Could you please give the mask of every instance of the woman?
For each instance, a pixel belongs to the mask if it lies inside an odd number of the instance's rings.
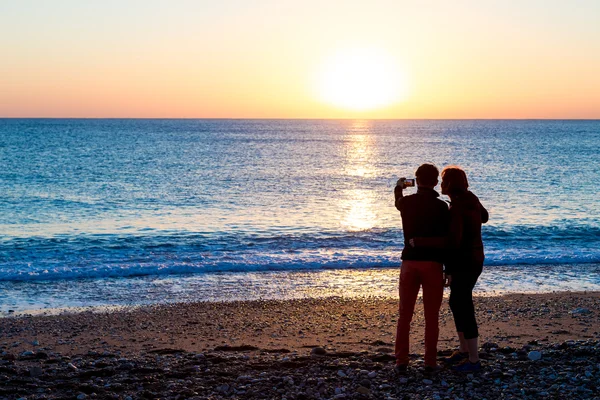
[[[447,243],[449,248],[448,258],[446,263],[446,272],[451,290],[449,304],[453,315],[460,344],[460,349],[444,360],[449,364],[457,364],[453,369],[464,372],[475,371],[481,369],[478,351],[478,331],[472,293],[475,285],[482,271],[484,259],[484,251],[481,233],[481,225],[489,220],[489,215],[476,196],[468,190],[468,181],[465,173],[460,167],[451,166],[444,168],[441,174],[442,179],[441,188],[442,194],[448,195],[451,201],[450,206],[450,223]]]

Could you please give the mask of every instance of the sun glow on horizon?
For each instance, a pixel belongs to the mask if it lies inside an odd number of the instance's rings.
[[[141,8],[137,2],[60,0],[41,2],[34,7],[27,1],[0,2],[0,46],[3,56],[0,78],[0,117],[25,118],[170,118],[337,119],[600,119],[600,41],[600,1],[584,0],[578,8],[559,0],[520,2],[420,2],[316,0],[294,1],[146,1]]]
[[[394,58],[384,51],[373,48],[354,48],[336,52],[325,60],[318,74],[317,89],[319,98],[324,102],[340,108],[357,111],[363,111],[372,110],[392,105],[405,99],[408,94],[408,86],[405,72]]]

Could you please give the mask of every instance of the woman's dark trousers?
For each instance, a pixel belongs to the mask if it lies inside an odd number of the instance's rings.
[[[462,332],[465,339],[473,339],[478,337],[478,328],[475,315],[475,310],[473,302],[473,289],[482,271],[483,263],[483,251],[482,251],[463,258],[452,275],[451,288],[449,303],[454,319],[457,332]]]

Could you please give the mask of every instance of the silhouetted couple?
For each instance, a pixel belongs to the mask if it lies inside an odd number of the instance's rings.
[[[400,179],[395,189],[395,206],[401,213],[405,244],[403,252],[399,288],[399,314],[395,347],[396,371],[401,373],[406,371],[409,363],[409,333],[416,300],[421,286],[425,318],[425,373],[437,372],[437,344],[439,332],[439,312],[442,302],[444,286],[450,286],[451,291],[449,301],[461,347],[443,362],[458,371],[467,372],[481,369],[478,351],[478,331],[472,294],[473,289],[482,270],[484,255],[480,226],[488,220],[488,213],[474,194],[468,190],[468,181],[465,173],[462,169],[452,166],[444,168],[441,174],[441,193],[450,196],[450,206],[442,200],[434,189],[438,183],[439,170],[433,165],[424,163],[416,171],[417,193],[404,196],[405,183],[404,178]]]

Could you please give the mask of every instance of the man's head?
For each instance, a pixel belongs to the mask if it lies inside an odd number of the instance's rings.
[[[416,170],[415,174],[417,181],[417,186],[420,187],[433,188],[437,185],[438,181],[439,172],[436,166],[432,164],[423,164]]]

